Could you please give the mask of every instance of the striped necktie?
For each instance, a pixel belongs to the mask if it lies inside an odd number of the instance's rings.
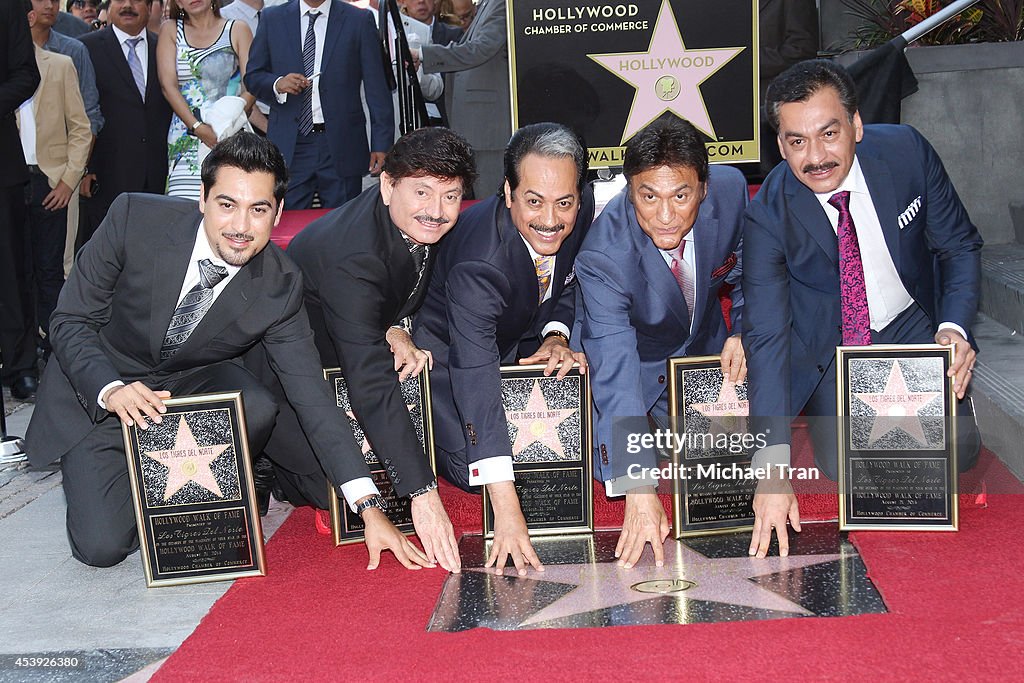
[[[322,15],[318,12],[307,12],[308,24],[303,45],[303,58],[304,74],[306,78],[310,78],[314,75],[316,43],[316,38],[314,29],[317,19]],[[302,105],[298,127],[300,134],[305,135],[312,133],[314,123],[313,122],[312,103],[313,87],[312,85],[302,92]]]
[[[171,318],[160,353],[161,362],[174,356],[196,328],[214,302],[214,287],[227,276],[227,269],[214,263],[209,259],[199,260],[200,282],[187,292],[177,306]]]
[[[127,57],[127,61],[136,85],[143,100],[145,102],[146,82],[140,59],[137,52],[137,46],[143,40],[142,36],[126,40],[125,43],[128,47]]]
[[[686,304],[688,312],[692,319],[695,299],[694,278],[692,269],[688,263],[684,260],[684,253],[686,245],[685,238],[672,256],[671,270],[683,294]]]
[[[837,227],[838,246],[840,261],[839,265],[840,283],[842,335],[842,345],[871,345],[870,315],[868,306],[865,277],[857,233],[849,207],[849,190],[834,193],[827,202],[839,211]]]

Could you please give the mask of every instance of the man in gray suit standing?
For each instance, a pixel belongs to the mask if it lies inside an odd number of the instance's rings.
[[[452,72],[450,96],[446,103],[451,128],[463,135],[474,149],[479,176],[473,188],[476,198],[483,199],[497,192],[504,178],[503,153],[511,134],[511,122],[505,0],[481,0],[475,18],[460,41],[447,45],[425,45],[413,55],[422,59],[424,73]]]

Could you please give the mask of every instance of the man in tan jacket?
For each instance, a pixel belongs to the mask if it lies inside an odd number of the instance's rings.
[[[91,146],[91,130],[79,89],[75,67],[70,57],[45,51],[36,46],[34,50],[41,79],[39,89],[18,110],[19,131],[30,177],[29,187],[26,193],[28,207],[27,238],[31,255],[31,279],[35,294],[35,319],[28,329],[40,328],[43,334],[42,345],[45,356],[49,351],[49,318],[55,307],[64,279],[63,257],[67,230],[67,206],[83,175]],[[35,11],[28,11],[29,26],[36,21]]]

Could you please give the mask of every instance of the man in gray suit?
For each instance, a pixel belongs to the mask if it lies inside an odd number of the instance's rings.
[[[497,192],[504,178],[503,157],[505,147],[511,135],[511,125],[505,0],[481,0],[475,18],[461,40],[450,45],[425,45],[413,56],[422,58],[424,73],[451,72],[451,91],[446,103],[451,128],[465,137],[475,151],[479,176],[474,186],[475,198],[483,199]]]

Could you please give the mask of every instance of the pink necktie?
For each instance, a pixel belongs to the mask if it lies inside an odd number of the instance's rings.
[[[692,272],[690,267],[685,261],[683,256],[687,242],[683,240],[672,258],[671,270],[683,294],[687,307],[688,312],[692,318],[694,303],[694,285]]]
[[[839,211],[839,218],[837,226],[839,254],[842,336],[842,345],[871,345],[870,319],[863,266],[856,230],[849,208],[849,191],[841,191],[831,196],[827,202]]]

